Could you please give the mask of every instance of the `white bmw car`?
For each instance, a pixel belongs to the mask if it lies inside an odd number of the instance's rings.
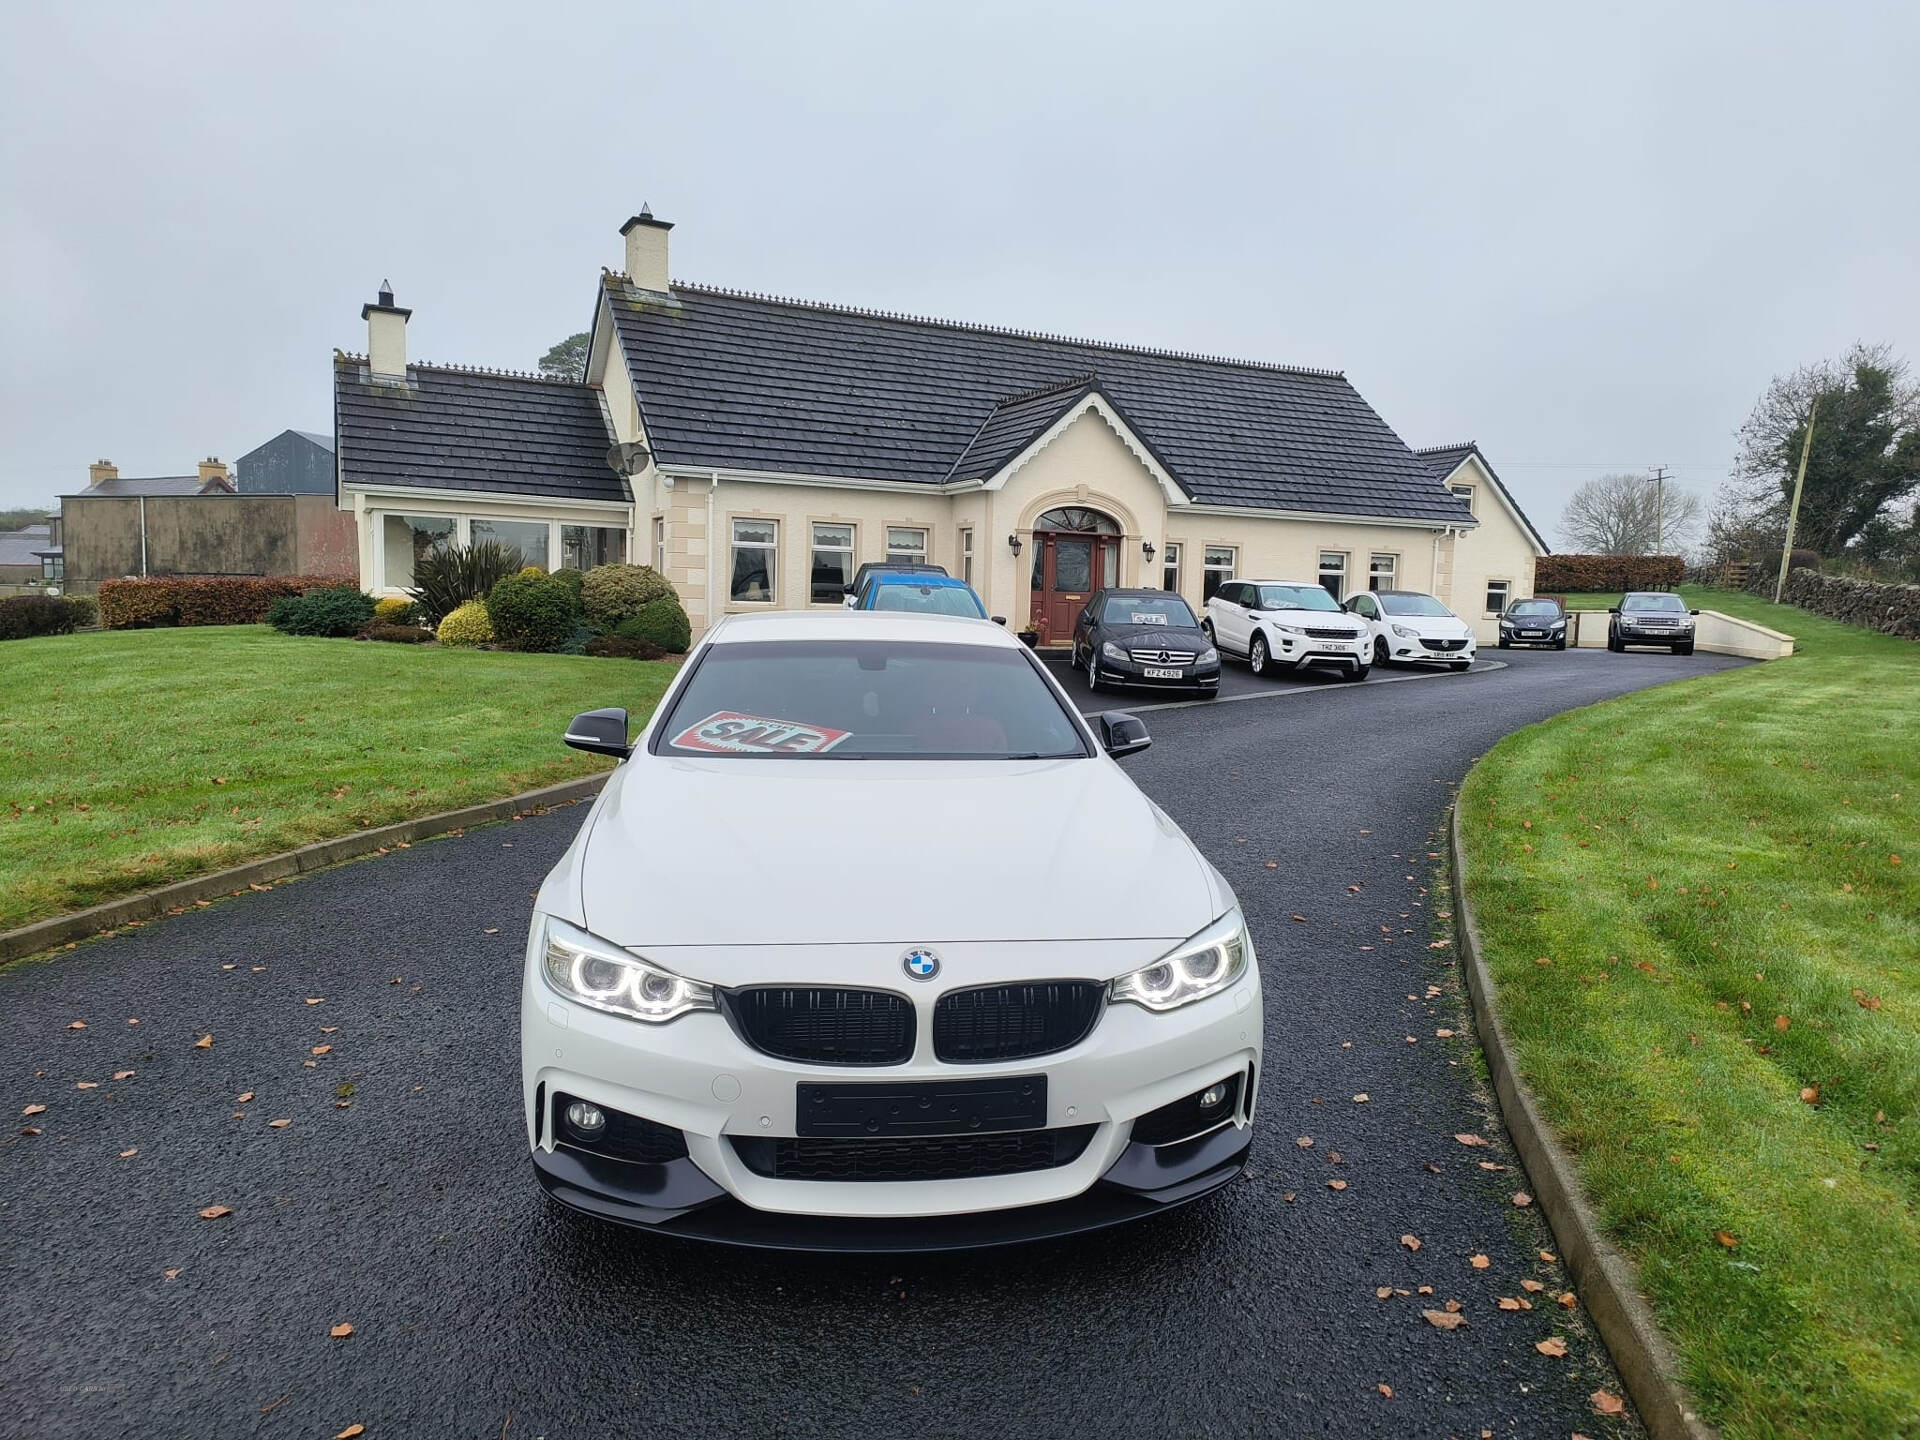
[[[624,710],[577,716],[567,743],[623,759],[539,894],[526,953],[522,1013],[524,1120],[539,1181],[566,1206],[668,1235],[790,1248],[864,1250],[960,1248],[1064,1234],[1160,1212],[1225,1185],[1244,1167],[1257,1091],[1263,1012],[1253,944],[1227,882],[1114,762],[1150,742],[1133,716],[1081,717],[1029,650],[992,623],[955,617],[877,614],[853,628],[839,615],[773,614],[724,620],[696,648],[650,722],[630,743]]]

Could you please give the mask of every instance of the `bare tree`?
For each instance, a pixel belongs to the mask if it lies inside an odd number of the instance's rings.
[[[1670,484],[1658,487],[1646,474],[1607,474],[1582,483],[1571,495],[1560,520],[1561,536],[1574,551],[1595,554],[1634,555],[1654,553],[1657,543],[1661,553],[1680,554],[1689,546],[1699,522],[1701,506],[1697,497]]]

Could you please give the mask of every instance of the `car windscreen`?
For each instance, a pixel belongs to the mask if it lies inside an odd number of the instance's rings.
[[[880,611],[942,614],[979,618],[984,617],[984,611],[970,590],[959,586],[933,586],[882,580],[875,588],[872,609]]]
[[[1449,616],[1453,613],[1432,596],[1409,592],[1381,592],[1379,596],[1380,605],[1387,614],[1405,616],[1423,616],[1444,617]]]
[[[671,755],[849,760],[1006,759],[1083,757],[1092,754],[1082,732],[1026,652],[985,645],[846,638],[811,641],[721,643],[707,649],[655,734],[653,753]]]
[[[1509,611],[1510,616],[1518,618],[1537,618],[1546,619],[1557,618],[1561,613],[1561,607],[1557,601],[1549,599],[1528,599],[1514,602]]]
[[[1145,596],[1110,596],[1105,600],[1101,615],[1101,623],[1108,626],[1158,626],[1196,628],[1197,622],[1187,603],[1175,594]]]
[[[1634,594],[1624,597],[1621,609],[1627,612],[1679,613],[1685,610],[1685,604],[1679,596],[1668,594]]]
[[[1342,608],[1326,589],[1317,585],[1262,585],[1258,587],[1259,607],[1264,610],[1281,609],[1294,609],[1316,611],[1338,611]]]

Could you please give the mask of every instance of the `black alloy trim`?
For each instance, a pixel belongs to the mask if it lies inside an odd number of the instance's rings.
[[[899,992],[876,988],[835,986],[767,985],[715,989],[721,1012],[739,1040],[755,1052],[796,1063],[840,1067],[901,1065],[912,1059],[917,1037],[917,1010],[911,998]],[[866,1002],[866,1016],[850,1008],[857,1000]],[[863,1025],[870,1030],[864,1049],[860,1032]]]

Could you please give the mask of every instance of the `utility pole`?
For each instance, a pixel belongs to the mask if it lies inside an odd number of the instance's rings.
[[[1653,554],[1662,554],[1663,544],[1664,496],[1664,482],[1670,472],[1670,467],[1663,465],[1655,466],[1649,482],[1656,484],[1656,540]]]
[[[1789,519],[1775,591],[1774,603],[1780,604],[1788,572],[1807,466],[1817,413],[1818,395],[1811,404],[1803,448],[1791,502]]]

